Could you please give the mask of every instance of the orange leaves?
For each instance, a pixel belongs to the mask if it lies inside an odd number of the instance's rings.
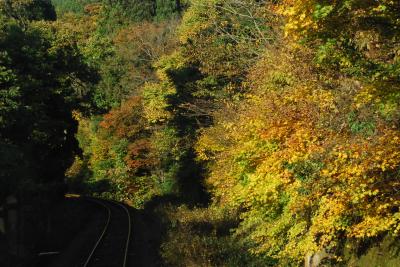
[[[134,173],[139,170],[142,169],[150,169],[152,165],[156,164],[155,163],[155,160],[150,158],[149,154],[152,148],[151,146],[151,142],[147,139],[140,139],[133,143],[129,144],[127,154],[124,159],[127,165],[131,170]]]
[[[150,158],[152,147],[151,143],[147,137],[146,131],[147,127],[147,122],[144,118],[142,103],[142,98],[140,97],[134,96],[123,102],[120,108],[114,109],[103,116],[103,120],[100,122],[100,126],[105,130],[107,134],[106,138],[113,144],[125,139],[129,142],[126,146],[126,151],[119,157],[122,157],[130,172],[135,173],[140,170],[151,169],[151,166],[155,164],[155,160]]]
[[[112,133],[114,133],[117,137],[122,138],[124,137],[127,138],[133,137],[138,134],[143,130],[142,105],[142,99],[139,97],[132,97],[126,101],[122,104],[120,108],[112,110],[104,116],[102,122],[101,120],[100,126]]]

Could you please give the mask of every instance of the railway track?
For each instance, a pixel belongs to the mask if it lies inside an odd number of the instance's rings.
[[[127,267],[128,261],[128,255],[131,235],[132,233],[131,225],[132,225],[130,212],[127,207],[120,203],[112,201],[93,198],[88,198],[88,200],[102,206],[105,210],[107,215],[105,221],[104,226],[89,254],[87,257],[83,267]]]
[[[53,250],[39,253],[38,258],[32,266],[37,267],[125,267],[132,266],[133,262],[129,262],[129,257],[130,247],[132,232],[132,221],[130,212],[127,206],[115,201],[89,197],[81,197],[71,196],[78,201],[86,202],[90,220],[86,220],[81,223],[82,227],[77,235],[75,232],[72,239],[67,246],[60,250]]]

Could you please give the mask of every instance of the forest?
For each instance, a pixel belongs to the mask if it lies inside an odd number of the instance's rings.
[[[308,259],[318,256],[326,266],[400,266],[400,200],[400,2],[394,0],[16,0],[0,0],[0,207],[10,195],[16,195],[31,216],[43,216],[68,192],[122,201],[159,219],[164,228],[158,250],[164,266],[303,266]],[[384,256],[368,265],[361,260],[375,246],[386,246]],[[5,238],[0,227],[0,251]],[[33,232],[45,226],[32,223]]]

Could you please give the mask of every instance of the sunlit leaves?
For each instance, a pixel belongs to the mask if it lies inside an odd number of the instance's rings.
[[[327,248],[338,248],[341,237],[352,238],[368,238],[387,232],[394,232],[398,225],[396,215],[399,199],[394,192],[399,189],[398,175],[400,164],[398,145],[400,134],[398,130],[392,127],[390,120],[380,117],[374,110],[378,109],[382,99],[374,86],[343,79],[327,90],[312,73],[294,66],[301,66],[302,62],[288,60],[281,62],[265,59],[254,70],[258,75],[251,75],[252,85],[256,86],[246,102],[241,104],[236,118],[220,118],[214,127],[203,132],[198,143],[197,150],[201,159],[211,161],[211,173],[207,181],[214,195],[215,202],[221,205],[246,210],[241,214],[243,222],[236,232],[259,245],[253,252],[267,255],[279,259],[282,264],[299,264],[307,252]],[[290,78],[290,82],[282,84],[273,81],[280,64],[293,71],[284,75]],[[280,58],[292,57],[280,54]]]
[[[334,68],[347,74],[361,76],[368,76],[377,80],[399,80],[397,52],[399,31],[399,7],[392,1],[338,1],[327,5],[325,1],[309,1],[289,1],[290,8],[285,3],[282,7],[283,13],[287,15],[286,33],[294,39],[299,40],[313,46],[317,47],[318,51],[316,57],[319,62],[323,62],[323,67]]]
[[[269,14],[267,6],[267,1],[238,0],[222,1],[209,1],[194,1],[184,16],[182,25],[180,28],[180,40],[184,45],[184,53],[192,63],[199,64],[202,71],[208,75],[221,76],[232,78],[237,78],[245,73],[247,68],[252,61],[260,55],[265,47],[274,41],[275,35],[270,26],[277,19]]]

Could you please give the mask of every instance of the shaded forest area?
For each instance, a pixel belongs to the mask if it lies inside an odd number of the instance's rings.
[[[157,249],[163,266],[300,266],[319,257],[328,266],[357,266],[366,262],[396,266],[399,262],[400,191],[400,2],[390,0],[139,0],[1,0],[0,9],[0,207],[10,195],[16,196],[22,208],[32,219],[23,226],[33,233],[45,232],[50,210],[63,201],[64,192],[73,192],[124,201],[159,223],[160,236]],[[26,233],[23,246],[27,256],[37,249],[36,236]],[[15,255],[9,235],[5,229],[0,235],[0,244]]]

